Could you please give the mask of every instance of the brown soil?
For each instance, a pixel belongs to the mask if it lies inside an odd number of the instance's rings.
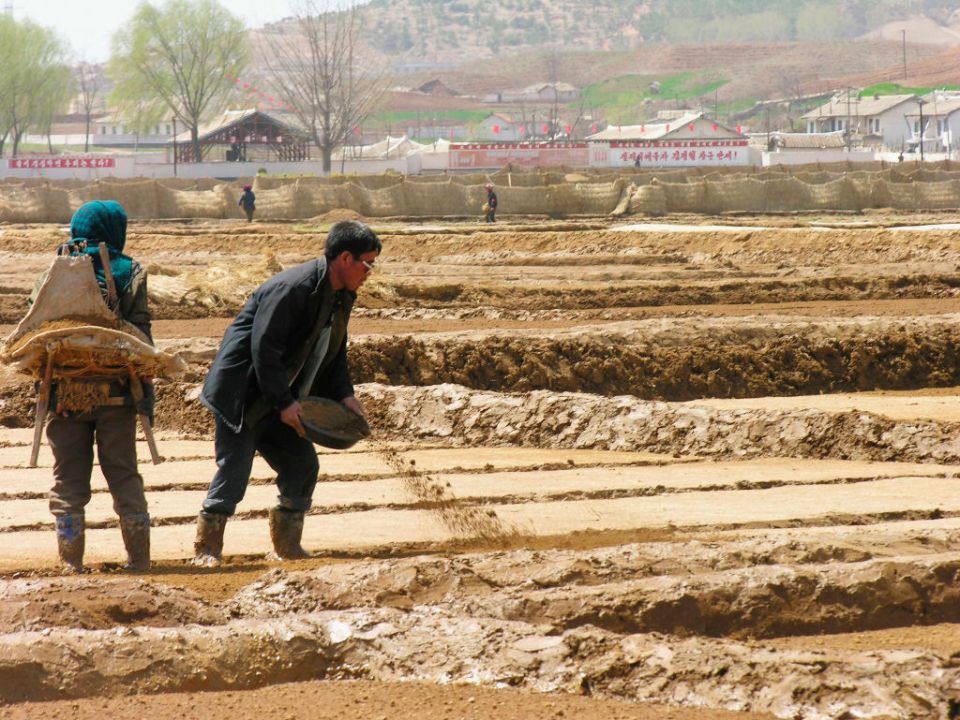
[[[51,519],[44,509],[50,462],[26,469],[35,396],[31,378],[0,369],[0,477],[0,645],[0,717],[188,717],[312,715],[343,718],[691,718],[951,718],[960,695],[957,667],[960,515],[958,422],[931,412],[884,414],[883,403],[957,397],[960,237],[956,231],[892,231],[890,225],[945,220],[944,216],[876,214],[857,218],[872,227],[813,228],[824,217],[712,218],[710,222],[754,226],[736,230],[621,231],[604,221],[539,223],[530,218],[494,229],[444,221],[429,229],[383,222],[384,252],[351,320],[351,369],[377,441],[321,457],[322,478],[306,528],[333,528],[312,559],[283,563],[267,559],[266,512],[275,500],[273,471],[258,465],[238,515],[228,523],[226,564],[214,570],[189,565],[196,510],[213,469],[212,421],[196,397],[223,331],[252,288],[275,271],[315,256],[323,235],[297,223],[133,222],[128,250],[149,268],[157,343],[188,361],[185,379],[158,384],[158,430],[172,455],[162,466],[141,466],[151,504],[156,561],[151,572],[129,577],[102,549],[119,534],[106,490],[99,479],[88,512],[89,575],[61,578],[55,569]],[[22,259],[0,276],[0,318],[10,332],[61,234],[55,226],[7,225],[0,236],[0,248]],[[802,399],[855,391],[874,409],[833,410]],[[309,221],[318,227],[352,215],[346,209]],[[497,452],[523,450],[537,459],[501,461]],[[431,467],[429,452],[453,453]]]

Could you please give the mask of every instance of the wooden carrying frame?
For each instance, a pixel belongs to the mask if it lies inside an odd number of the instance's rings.
[[[55,375],[60,376],[65,369],[59,367],[57,363],[60,348],[57,342],[53,341],[46,344],[46,362],[42,378],[39,383],[35,414],[34,433],[29,467],[37,466],[43,430],[49,409],[52,385]],[[97,368],[101,372],[105,372],[116,377],[127,376],[135,405],[139,406],[144,396],[142,380],[133,364],[128,362],[124,368]],[[119,316],[119,300],[109,262],[109,254],[106,245],[101,242],[99,252],[107,287],[107,306],[112,313]],[[138,412],[141,427],[148,446],[152,462],[157,465],[162,462],[148,416],[143,413]],[[62,371],[55,373],[55,368]]]

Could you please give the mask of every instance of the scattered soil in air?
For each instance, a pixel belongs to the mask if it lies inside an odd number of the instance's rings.
[[[477,539],[493,542],[506,542],[520,534],[520,529],[504,522],[493,509],[484,509],[465,505],[452,494],[449,485],[416,468],[415,460],[406,460],[396,449],[387,446],[383,441],[375,441],[374,446],[377,452],[398,475],[404,488],[418,499],[425,507],[436,514],[443,523],[458,539]]]
[[[465,505],[452,494],[449,485],[417,469],[414,460],[407,460],[399,452],[382,441],[375,441],[374,446],[377,452],[399,477],[404,488],[419,500],[424,507],[437,514],[445,526],[459,539],[504,540],[518,534],[520,530],[506,526],[493,509],[485,510]],[[333,435],[357,438],[370,435],[370,428],[364,420],[340,404],[317,398],[304,398],[301,416],[304,422],[326,431]]]

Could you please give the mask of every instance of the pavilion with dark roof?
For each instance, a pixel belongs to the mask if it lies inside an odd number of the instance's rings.
[[[280,117],[255,109],[225,111],[218,119],[199,128],[199,140],[201,148],[201,161],[219,161],[238,162],[271,160],[286,161],[300,161],[310,159],[311,136],[297,125],[293,116]],[[197,161],[190,131],[177,134],[172,141],[177,163],[191,163]],[[224,148],[223,157],[218,157],[218,148]]]

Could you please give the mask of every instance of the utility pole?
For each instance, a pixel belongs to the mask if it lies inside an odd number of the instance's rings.
[[[924,132],[923,111],[923,107],[926,102],[923,98],[918,98],[917,102],[919,107],[919,137],[920,157],[920,161],[924,162]]]
[[[772,150],[771,149],[770,144],[770,109],[768,104],[765,108],[766,122],[766,146],[768,151]]]
[[[851,149],[851,141],[852,139],[850,129],[851,120],[850,95],[851,87],[846,87],[846,103],[847,107],[846,120],[844,130],[846,148],[849,153]]]
[[[903,78],[906,79],[907,75],[906,48],[906,39],[905,41],[906,30],[902,28],[901,32],[902,36],[902,58],[903,74]]]
[[[172,116],[173,140],[173,171],[174,177],[177,177],[177,164],[178,158],[177,135],[176,116]]]

